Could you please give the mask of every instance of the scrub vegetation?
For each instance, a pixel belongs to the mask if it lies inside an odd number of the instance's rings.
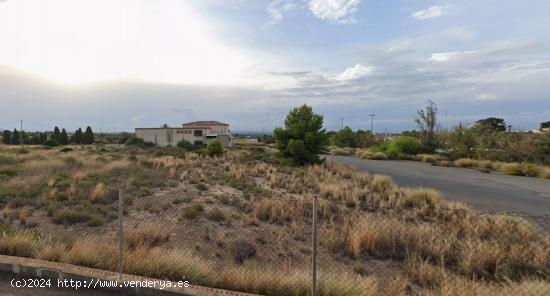
[[[310,295],[310,261],[312,201],[317,198],[320,224],[319,271],[320,295],[454,295],[474,291],[479,294],[509,295],[511,291],[550,291],[550,237],[524,220],[516,217],[479,213],[460,203],[448,202],[438,192],[425,188],[403,188],[395,184],[390,177],[359,172],[337,164],[334,169],[322,163],[300,167],[279,165],[276,153],[267,147],[253,147],[249,149],[227,149],[223,155],[212,157],[178,148],[162,148],[135,146],[73,146],[71,151],[63,152],[58,148],[0,146],[0,210],[0,254],[37,258],[117,271],[116,227],[118,188],[124,188],[125,252],[125,272],[164,279],[178,280],[185,278],[195,284],[269,295]]]

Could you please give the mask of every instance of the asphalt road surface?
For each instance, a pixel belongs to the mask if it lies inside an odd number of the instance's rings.
[[[483,211],[512,212],[519,212],[537,216],[543,216],[550,215],[550,180],[528,177],[510,176],[494,172],[488,174],[472,169],[434,166],[424,163],[415,161],[365,160],[347,156],[335,156],[335,162],[353,166],[361,170],[376,174],[383,174],[391,176],[395,182],[402,186],[413,187],[427,187],[435,189],[441,192],[447,200],[461,201],[473,207]],[[326,160],[330,161],[329,155]]]

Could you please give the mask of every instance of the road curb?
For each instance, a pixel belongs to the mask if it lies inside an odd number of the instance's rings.
[[[106,281],[154,281],[159,279],[125,274],[121,275],[115,272],[85,267],[64,263],[53,262],[37,259],[0,255],[0,272],[3,272],[40,278],[50,279],[53,281],[69,279],[91,282],[99,280]],[[188,287],[167,287],[163,289],[147,287],[133,287],[123,288],[117,287],[101,288],[101,289],[120,292],[127,294],[139,296],[151,295],[154,296],[166,296],[170,295],[179,296],[259,296],[259,295],[193,285]],[[172,286],[178,285],[176,282],[171,282]],[[79,288],[82,290],[88,290],[91,288]]]

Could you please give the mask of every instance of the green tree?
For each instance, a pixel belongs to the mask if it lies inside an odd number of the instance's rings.
[[[334,134],[333,140],[333,144],[340,147],[355,147],[354,134],[353,130],[349,127],[345,127],[339,131]]]
[[[224,150],[222,143],[217,139],[211,140],[213,141],[208,142],[207,149],[207,154],[210,156],[215,156],[223,154]]]
[[[417,117],[415,121],[420,130],[420,138],[423,148],[425,152],[432,153],[437,147],[436,131],[438,127],[437,119],[438,113],[438,109],[436,104],[432,101],[428,99],[427,104],[424,110],[419,110],[417,113]]]
[[[541,122],[540,124],[540,128],[541,130],[545,128],[550,128],[550,121],[545,121],[547,122]]]
[[[93,132],[90,126],[88,126],[85,131],[84,135],[83,136],[82,143],[85,144],[93,144],[95,141],[95,137]]]
[[[377,144],[375,137],[372,135],[370,131],[358,130],[355,132],[354,141],[355,147],[360,148],[366,148],[374,146]]]
[[[279,158],[285,163],[295,165],[302,165],[321,162],[319,155],[326,147],[328,143],[328,139],[326,132],[323,128],[323,116],[313,112],[312,108],[304,104],[303,106],[292,109],[287,116],[285,120],[285,128],[276,128],[274,131]]]
[[[71,138],[71,143],[76,144],[82,144],[83,138],[83,133],[81,128],[77,129]]]
[[[488,118],[479,120],[475,122],[474,126],[475,128],[481,130],[479,131],[492,132],[502,132],[506,131],[506,125],[505,120],[501,118],[490,117]]]
[[[12,144],[12,135],[11,131],[7,130],[4,130],[2,136],[2,143],[8,145]]]
[[[20,144],[21,142],[20,133],[16,130],[18,129],[14,129],[14,132],[13,130],[12,135],[11,144],[16,145]]]
[[[69,143],[69,138],[65,129],[63,128],[61,132],[60,139],[60,144],[63,145],[68,145]]]
[[[54,128],[53,134],[51,138],[57,142],[60,143],[61,141],[61,133],[58,127],[56,125]]]

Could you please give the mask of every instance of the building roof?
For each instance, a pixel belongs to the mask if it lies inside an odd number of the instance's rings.
[[[193,121],[195,122],[191,122],[182,124],[183,127],[201,127],[220,126],[229,126],[228,124],[217,121]]]

